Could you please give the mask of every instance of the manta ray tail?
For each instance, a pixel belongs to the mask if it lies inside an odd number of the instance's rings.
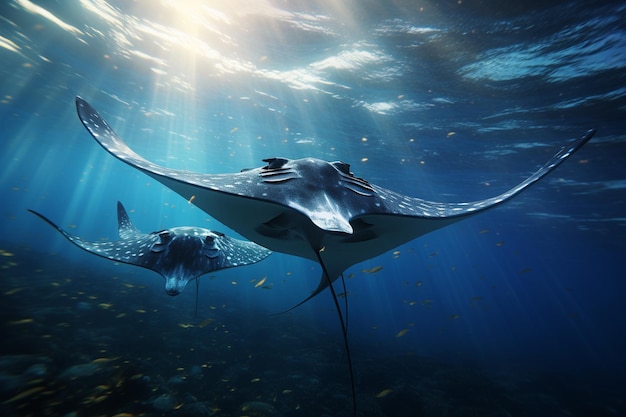
[[[117,204],[118,226],[118,233],[121,239],[126,239],[141,233],[132,223],[122,203],[118,201]]]
[[[322,249],[320,249],[316,254],[323,271],[323,276],[326,277],[326,285],[330,288],[335,306],[337,310],[343,336],[347,361],[349,370],[351,386],[353,411],[353,416],[356,417],[356,412],[357,408],[356,401],[356,393],[353,369],[350,348],[348,340],[346,323],[342,314],[337,295],[333,287],[331,279],[323,260],[321,256]],[[297,305],[299,305],[306,301],[316,294],[315,292],[302,302]],[[344,293],[345,291],[345,285],[344,287]],[[292,309],[296,307],[295,305]]]

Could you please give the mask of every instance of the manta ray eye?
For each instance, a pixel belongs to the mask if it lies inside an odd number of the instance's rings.
[[[215,238],[213,236],[207,235],[204,240],[204,245],[202,249],[203,254],[207,257],[211,259],[215,259],[215,258],[219,257],[220,251],[219,247],[217,246],[215,242]]]
[[[168,242],[172,240],[173,239],[173,235],[170,231],[166,230],[162,230],[164,231],[156,232],[156,233],[160,238],[160,243],[163,244]]]
[[[288,161],[288,159],[274,157],[276,158],[272,158],[264,159],[263,162],[267,162],[268,164],[267,166],[262,169],[266,169],[273,170],[282,168]]]
[[[336,169],[343,173],[347,175],[353,176],[353,173],[350,172],[350,165],[346,163],[340,161],[336,161],[331,163]]]

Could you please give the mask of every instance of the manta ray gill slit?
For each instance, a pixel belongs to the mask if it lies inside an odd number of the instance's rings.
[[[325,248],[323,247],[315,251],[317,257],[323,271],[323,274],[328,283],[337,312],[341,327],[345,347],[345,351],[349,370],[351,387],[352,399],[353,416],[356,417],[357,404],[356,403],[356,393],[353,369],[350,348],[348,340],[346,322],[341,311],[337,295],[333,287],[332,279],[330,277],[321,255]],[[344,293],[346,297],[346,320],[347,318],[347,294],[345,288],[345,282],[342,274],[342,282],[344,282]]]

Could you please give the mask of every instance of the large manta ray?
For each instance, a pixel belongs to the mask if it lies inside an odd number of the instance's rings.
[[[313,260],[321,264],[329,276],[323,274],[318,286],[304,302],[318,294],[335,280],[350,266],[378,255],[425,234],[504,203],[546,175],[587,142],[596,131],[592,129],[579,139],[560,150],[542,167],[518,185],[498,196],[479,201],[458,203],[433,202],[406,196],[370,183],[353,175],[348,164],[308,158],[294,160],[276,157],[264,160],[265,166],[230,174],[204,174],[166,168],[155,164],[143,158],[130,149],[93,107],[78,96],[76,102],[78,114],[85,127],[101,146],[118,159],[142,171],[176,192],[222,223],[248,239],[272,250]]]
[[[76,100],[77,111],[82,123],[99,144],[115,157],[147,174],[193,203],[216,219],[248,239],[272,250],[310,259],[319,263],[322,268],[322,277],[316,289],[301,304],[330,286],[342,328],[351,380],[353,412],[356,417],[356,394],[346,328],[332,283],[350,266],[378,255],[425,234],[504,203],[549,173],[587,142],[596,132],[591,130],[577,140],[558,151],[546,164],[521,183],[498,196],[479,201],[456,203],[433,202],[406,196],[370,183],[353,175],[348,164],[308,158],[294,160],[276,157],[264,160],[265,166],[230,174],[204,174],[166,168],[148,161],[130,149],[93,107],[78,96]]]
[[[223,269],[256,263],[270,255],[271,251],[254,243],[230,238],[222,233],[195,227],[176,227],[146,234],[135,228],[122,204],[118,201],[117,206],[119,241],[99,242],[89,242],[70,234],[38,212],[29,210],[56,229],[73,244],[89,252],[105,258],[150,269],[162,275],[165,279],[165,290],[167,294],[174,296],[179,294],[190,280],[196,279],[203,274]]]

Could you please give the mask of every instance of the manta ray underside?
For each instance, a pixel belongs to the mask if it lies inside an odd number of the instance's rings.
[[[309,158],[295,160],[277,157],[266,159],[264,166],[229,174],[205,174],[171,169],[157,165],[145,159],[130,149],[93,107],[77,96],[76,103],[78,115],[86,129],[101,146],[115,157],[150,176],[176,192],[228,227],[250,240],[274,251],[298,256],[318,262],[322,268],[322,277],[317,287],[303,302],[309,300],[327,287],[331,288],[342,326],[352,381],[353,405],[355,409],[355,392],[345,326],[332,284],[348,267],[386,252],[415,238],[506,202],[549,173],[586,143],[596,132],[591,129],[578,139],[562,148],[543,166],[521,183],[498,196],[479,201],[456,203],[433,202],[403,195],[368,182],[353,175],[348,164]]]

